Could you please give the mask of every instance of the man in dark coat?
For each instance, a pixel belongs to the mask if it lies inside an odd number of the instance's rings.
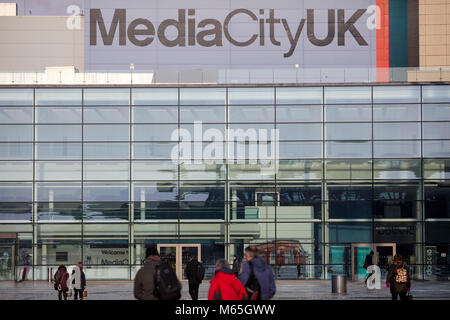
[[[154,282],[155,276],[155,267],[160,264],[160,257],[156,247],[151,246],[146,249],[146,259],[142,268],[140,268],[136,275],[134,282],[134,295],[136,299],[141,300],[155,300],[159,299],[154,295],[155,284]]]
[[[189,288],[189,293],[193,301],[194,300],[198,300],[199,285],[200,285],[203,279],[201,279],[201,271],[203,267],[201,263],[199,262],[195,256],[191,256],[189,261],[186,266],[185,271],[185,276],[188,280]]]
[[[248,281],[253,279],[251,278],[254,276],[259,284],[259,288],[260,292],[257,293],[258,300],[270,300],[275,294],[276,290],[273,271],[271,267],[262,259],[258,256],[257,247],[250,246],[245,249],[245,255],[247,262],[243,265],[241,273],[238,278],[246,288],[248,293],[249,293]],[[252,295],[248,294],[250,299],[252,299]]]

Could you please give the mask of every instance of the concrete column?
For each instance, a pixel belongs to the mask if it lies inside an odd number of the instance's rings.
[[[145,190],[141,189],[140,198],[140,218],[141,220],[145,220],[145,212],[146,206],[145,201]]]

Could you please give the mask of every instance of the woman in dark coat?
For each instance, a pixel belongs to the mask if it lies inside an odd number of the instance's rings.
[[[389,270],[386,281],[386,286],[390,287],[390,291],[392,295],[392,299],[393,301],[397,300],[397,297],[400,296],[400,300],[404,301],[407,300],[407,294],[410,289],[411,285],[409,269],[407,267],[401,256],[397,254],[394,257],[393,262]]]
[[[69,273],[68,273],[66,268],[64,265],[60,265],[57,271],[54,276],[55,286],[55,290],[59,291],[58,292],[58,299],[62,301],[62,296],[64,296],[64,300],[67,300],[67,293],[69,289],[67,284],[69,277]]]

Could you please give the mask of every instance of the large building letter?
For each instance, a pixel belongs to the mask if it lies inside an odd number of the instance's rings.
[[[345,46],[345,35],[346,31],[350,31],[350,32],[360,46],[367,46],[368,44],[359,32],[354,25],[359,18],[366,12],[366,9],[358,9],[345,23],[344,13],[344,9],[338,9],[338,46]]]
[[[218,20],[214,19],[206,19],[201,21],[197,26],[201,28],[204,27],[208,25],[212,25],[215,27],[214,28],[201,31],[197,34],[197,40],[198,44],[205,47],[218,46],[222,46],[222,28],[221,24]],[[204,38],[211,35],[214,35],[214,38],[210,39],[206,39]]]
[[[164,45],[168,47],[172,47],[179,46],[184,47],[186,42],[185,35],[185,26],[186,28],[185,15],[186,17],[185,9],[178,9],[178,20],[172,19],[167,19],[161,22],[158,28],[158,37],[160,42]],[[178,32],[178,36],[173,40],[168,40],[165,34],[165,30],[170,26],[174,26]]]
[[[126,45],[126,9],[115,9],[111,25],[107,34],[101,11],[100,9],[90,9],[90,45],[97,45],[97,29],[96,24],[98,23],[99,28],[104,45],[112,45],[115,34],[117,28],[117,24],[119,24],[119,45]]]
[[[127,32],[128,37],[131,42],[137,46],[146,46],[150,44],[154,39],[153,37],[149,37],[155,35],[155,30],[153,25],[150,21],[145,19],[139,18],[140,19],[133,20],[128,27]],[[149,36],[144,39],[140,40],[136,38],[136,35],[147,35]],[[147,28],[143,29],[136,29],[137,26],[142,24]]]
[[[307,9],[307,36],[311,43],[316,46],[325,46],[329,44],[333,41],[335,34],[335,10],[329,9],[328,12],[328,33],[326,38],[321,40],[316,38],[314,30],[314,9]]]
[[[249,10],[245,9],[237,9],[232,11],[226,16],[226,17],[224,21],[224,34],[227,40],[231,43],[236,46],[243,47],[250,45],[256,40],[258,36],[257,34],[253,34],[249,40],[242,42],[236,40],[232,38],[229,32],[229,24],[232,17],[239,13],[243,13],[246,14],[252,18],[252,20],[257,21],[257,18],[255,14]]]

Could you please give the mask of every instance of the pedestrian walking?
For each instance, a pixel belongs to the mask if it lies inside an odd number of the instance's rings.
[[[161,261],[159,254],[156,247],[151,246],[146,249],[146,259],[142,268],[137,272],[134,283],[134,295],[137,300],[178,300],[181,296],[181,284],[178,279],[174,270],[166,263]]]
[[[387,276],[386,283],[387,287],[389,287],[392,296],[392,300],[396,301],[399,295],[401,301],[405,301],[409,299],[407,295],[411,287],[410,274],[406,264],[403,260],[401,255],[397,254],[394,257],[392,265],[391,265]]]
[[[363,268],[367,270],[372,264],[373,266],[373,259],[374,251],[370,251],[370,252],[367,256],[366,254],[365,261],[363,267]],[[365,283],[366,285],[369,278],[372,274],[373,272],[372,273],[368,273],[367,277],[365,279]]]
[[[189,289],[189,293],[193,301],[194,300],[198,300],[199,287],[204,277],[205,270],[201,262],[199,262],[195,256],[191,256],[186,266],[185,271],[185,276],[188,280]]]
[[[238,280],[236,276],[230,268],[228,261],[225,259],[220,259],[216,264],[215,276],[213,278],[210,283],[210,286],[208,294],[208,300],[247,300],[248,298],[245,288],[242,283]]]
[[[63,265],[59,265],[58,269],[54,275],[54,287],[58,292],[58,300],[62,300],[62,298],[67,301],[67,295],[69,288],[68,281],[69,283],[69,274],[66,267]]]
[[[250,246],[245,249],[245,257],[247,262],[243,265],[241,274],[239,275],[239,279],[246,288],[249,299],[254,300],[270,300],[275,295],[276,289],[273,271],[271,267],[262,259],[258,255],[257,247]]]
[[[84,293],[86,286],[86,278],[83,270],[82,269],[82,263],[80,260],[77,265],[72,272],[71,279],[71,285],[74,290],[74,300],[79,300],[77,299],[83,300],[85,293]]]
[[[234,255],[233,258],[233,263],[232,270],[236,276],[239,276],[241,269],[241,261],[238,256],[239,255]]]

